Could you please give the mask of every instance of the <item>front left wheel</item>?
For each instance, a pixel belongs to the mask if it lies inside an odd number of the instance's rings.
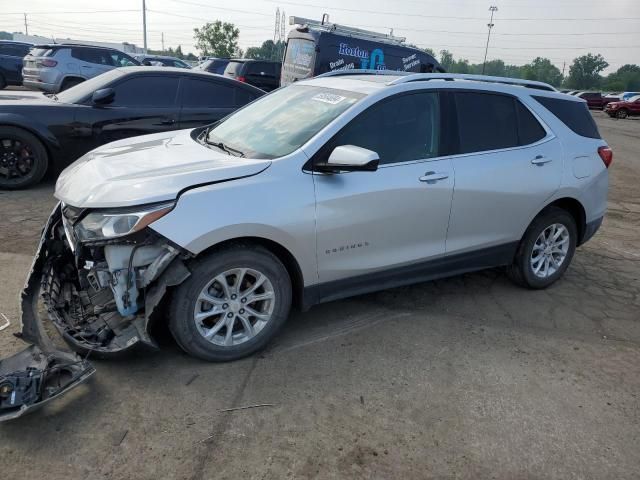
[[[169,326],[174,337],[181,348],[192,356],[209,361],[231,361],[247,356],[265,347],[284,324],[289,314],[292,296],[291,280],[285,267],[275,255],[261,246],[243,246],[239,245],[196,259],[192,265],[192,275],[176,289],[173,296]]]
[[[0,189],[18,189],[27,187],[38,183],[45,176],[48,166],[48,154],[42,143],[32,134],[22,129],[3,125],[0,129]]]

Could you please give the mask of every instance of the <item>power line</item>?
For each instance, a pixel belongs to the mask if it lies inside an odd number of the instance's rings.
[[[415,13],[403,13],[384,11],[353,9],[323,5],[310,4],[294,2],[282,0],[264,0],[270,3],[286,4],[298,6],[350,12],[392,16],[413,17],[417,17],[431,19],[435,18],[444,19],[471,20],[484,20],[480,17],[468,17],[450,16],[430,15]],[[583,21],[624,20],[640,20],[640,17],[610,17],[588,18],[553,18],[529,17],[517,18],[513,17],[501,19],[501,21],[574,21],[578,20]]]
[[[86,14],[109,13],[136,12],[140,11],[136,9],[126,9],[124,10],[105,10],[83,11],[60,11],[38,12],[27,12],[25,13],[29,15],[34,14]],[[24,15],[25,12],[2,12],[0,15]]]
[[[263,13],[252,11],[243,10],[218,7],[213,6],[201,3],[183,0],[170,0],[176,3],[197,6],[229,12],[242,13],[247,14],[251,14],[261,16],[272,17],[272,14]]]

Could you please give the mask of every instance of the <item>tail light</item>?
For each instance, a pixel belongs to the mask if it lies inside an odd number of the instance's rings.
[[[613,160],[613,151],[607,146],[602,146],[598,148],[598,153],[600,157],[605,165],[606,168],[609,168]]]
[[[236,79],[237,80],[241,82],[246,82],[246,78],[243,76],[240,76],[236,77]]]
[[[58,62],[54,60],[49,59],[46,59],[38,61],[38,66],[45,67],[54,67],[56,66]]]

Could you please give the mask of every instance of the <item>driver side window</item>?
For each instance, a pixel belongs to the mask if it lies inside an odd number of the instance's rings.
[[[380,158],[380,165],[432,158],[438,156],[439,149],[440,121],[439,96],[437,92],[417,92],[397,96],[374,105],[355,118],[332,139],[329,153],[336,147],[342,145],[354,145],[377,152]]]

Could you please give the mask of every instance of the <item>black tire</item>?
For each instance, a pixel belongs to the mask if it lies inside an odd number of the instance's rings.
[[[75,86],[85,81],[83,80],[85,79],[74,78],[70,78],[72,79],[65,79],[62,84],[61,87],[60,91],[63,91]]]
[[[0,126],[0,189],[20,189],[34,185],[41,181],[47,171],[48,165],[48,155],[46,149],[36,136],[20,128],[5,126]],[[18,164],[20,157],[29,155],[28,171],[26,164],[22,163],[22,167]]]
[[[616,118],[621,119],[626,119],[628,116],[628,112],[626,109],[622,108],[616,112]]]
[[[523,287],[534,289],[543,289],[549,287],[562,276],[570,264],[576,249],[577,239],[577,228],[575,220],[571,214],[565,210],[557,207],[549,207],[539,214],[532,222],[523,236],[512,264],[507,269],[507,275],[513,282]],[[534,244],[543,231],[553,224],[561,224],[567,229],[569,236],[569,246],[564,260],[560,266],[552,275],[542,278],[535,274],[531,262]]]
[[[169,328],[179,346],[187,353],[202,360],[219,362],[236,360],[261,350],[277,333],[287,320],[291,305],[292,293],[291,280],[285,267],[275,255],[261,246],[239,244],[197,259],[191,265],[192,275],[174,291],[170,312]],[[270,318],[264,326],[256,335],[240,344],[231,346],[220,346],[206,340],[198,330],[194,318],[194,314],[197,304],[197,298],[209,282],[222,273],[237,268],[248,268],[257,270],[266,276],[271,283],[275,296],[273,310]]]

